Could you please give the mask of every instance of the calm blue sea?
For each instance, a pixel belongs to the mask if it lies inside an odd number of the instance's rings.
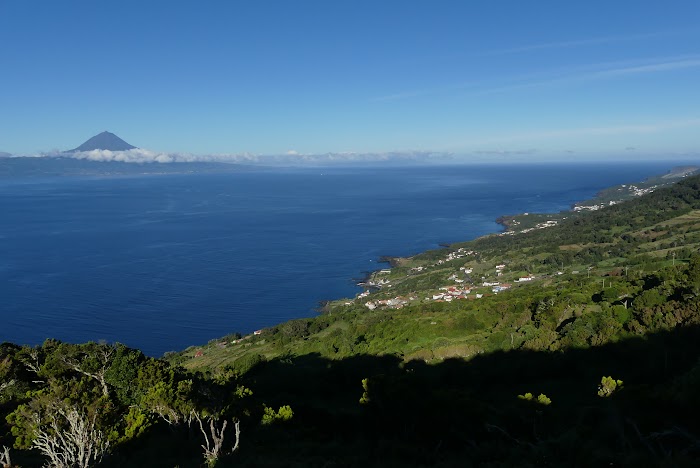
[[[672,168],[671,162],[594,165],[559,165],[391,167],[276,169],[216,175],[206,174],[101,178],[58,177],[43,179],[0,179],[0,340],[35,345],[50,337],[72,342],[95,340],[119,341],[157,356],[236,331],[246,333],[293,318],[312,315],[320,300],[353,296],[360,291],[353,281],[367,271],[383,267],[376,262],[381,255],[402,256],[501,230],[494,220],[505,213],[559,211],[609,185],[639,180]]]

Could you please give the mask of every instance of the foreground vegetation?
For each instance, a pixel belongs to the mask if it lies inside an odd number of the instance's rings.
[[[94,344],[73,345],[49,341],[36,349],[4,343],[0,348],[0,411],[6,420],[0,439],[16,464],[63,466],[197,466],[204,464],[226,466],[567,466],[571,465],[696,466],[700,457],[700,424],[690,411],[700,401],[700,177],[690,177],[668,188],[594,212],[570,214],[555,226],[512,235],[494,235],[397,261],[391,271],[374,274],[371,294],[332,302],[318,317],[290,321],[246,337],[231,336],[157,360],[120,345]],[[64,434],[82,433],[76,445],[88,443],[90,450],[67,450]],[[81,454],[81,462],[64,462],[66,452]],[[445,299],[451,286],[470,292]]]

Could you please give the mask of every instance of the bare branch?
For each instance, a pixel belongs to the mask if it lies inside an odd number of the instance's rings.
[[[24,363],[28,370],[39,376],[41,365],[39,359],[39,351],[35,348],[31,348],[29,351],[29,359],[22,359],[23,364]],[[45,383],[45,380],[35,380],[31,383]]]
[[[114,348],[110,346],[105,346],[100,350],[99,355],[101,367],[97,372],[90,372],[85,369],[82,363],[74,359],[63,356],[62,360],[68,367],[75,371],[98,381],[101,385],[104,396],[109,397],[109,388],[105,379],[105,375],[110,363],[110,360],[114,352]]]
[[[239,447],[240,435],[240,420],[236,419],[234,423],[235,435],[235,443],[233,448],[231,452],[233,452],[237,451]]]
[[[0,392],[4,391],[5,389],[10,387],[14,385],[15,384],[15,380],[13,379],[11,380],[10,380],[1,384],[0,385]]]
[[[0,466],[2,466],[2,468],[9,468],[13,465],[12,464],[10,456],[10,450],[7,446],[3,446],[3,451],[0,455]]]
[[[172,426],[177,425],[181,422],[181,415],[176,411],[169,407],[165,405],[158,405],[151,408],[150,410],[157,415],[167,423]]]
[[[100,430],[95,429],[95,416],[91,420],[74,408],[69,408],[57,403],[48,409],[48,421],[42,422],[40,415],[35,412],[34,417],[35,426],[32,447],[43,453],[49,460],[47,466],[56,468],[71,467],[87,468],[93,464],[99,463],[109,447],[109,442]]]
[[[227,427],[228,421],[224,419],[221,428],[217,427],[217,421],[212,417],[208,417],[209,422],[209,426],[206,430],[199,415],[193,411],[192,416],[198,423],[200,430],[204,437],[205,443],[201,445],[206,463],[209,465],[213,465],[223,453],[222,450],[224,442],[224,433]],[[235,431],[235,443],[231,452],[235,451],[239,448],[240,430],[240,423],[237,419],[234,423]]]

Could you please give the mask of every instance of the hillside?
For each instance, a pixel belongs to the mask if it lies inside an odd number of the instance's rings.
[[[554,224],[522,233],[495,234],[393,262],[395,267],[369,277],[370,292],[330,303],[318,317],[293,320],[245,337],[232,335],[156,360],[122,346],[102,344],[71,345],[50,341],[35,349],[4,344],[0,348],[0,412],[7,417],[0,445],[14,443],[13,462],[30,466],[37,464],[41,435],[70,430],[69,420],[50,416],[75,411],[110,443],[103,460],[104,466],[197,466],[206,461],[198,445],[213,446],[226,420],[228,428],[221,452],[208,459],[210,465],[241,466],[696,466],[700,457],[700,425],[690,409],[699,403],[700,385],[700,175],[648,194],[595,211],[572,213]],[[234,446],[235,428],[240,430],[240,445]]]
[[[519,234],[496,234],[394,262],[397,266],[370,278],[376,289],[366,296],[335,301],[318,317],[291,321],[244,338],[228,337],[170,358],[192,370],[231,369],[245,374],[244,381],[272,402],[286,402],[314,417],[305,423],[319,431],[313,437],[301,439],[319,449],[317,435],[336,432],[337,418],[350,418],[357,426],[380,427],[367,436],[342,433],[331,440],[353,439],[357,449],[334,448],[346,454],[393,448],[397,466],[421,459],[418,465],[448,464],[456,454],[484,457],[505,456],[500,462],[510,464],[524,456],[535,466],[539,457],[553,462],[566,454],[567,465],[586,458],[586,465],[612,460],[618,463],[643,463],[651,435],[674,439],[652,449],[654,464],[668,457],[676,462],[695,458],[696,423],[683,417],[689,389],[697,383],[697,347],[699,312],[700,259],[696,256],[700,235],[700,177],[693,177],[654,193],[590,213],[576,212],[555,226]],[[597,396],[602,377],[612,376],[625,382],[625,410]],[[529,409],[517,396],[531,392],[545,394],[554,404]],[[535,428],[525,429],[528,411],[535,427],[546,414],[557,420],[546,422],[550,434],[544,436]],[[364,395],[377,406],[370,411],[356,405]],[[615,439],[620,448],[608,445],[602,434]],[[582,437],[588,438],[590,446],[576,448]],[[471,450],[460,446],[460,441],[476,444]],[[370,456],[356,463],[373,463]]]
[[[669,186],[683,179],[700,173],[700,167],[694,166],[679,166],[671,169],[665,174],[648,178],[642,182],[622,184],[607,188],[599,192],[591,199],[575,203],[570,210],[557,213],[523,213],[515,215],[507,215],[500,217],[497,221],[505,226],[508,231],[519,232],[546,227],[556,224],[577,212],[584,211],[594,211],[626,201],[652,192],[660,188]]]
[[[572,345],[569,332],[594,312],[614,310],[624,316],[619,332],[631,326],[633,305],[638,295],[649,289],[650,275],[677,277],[700,243],[700,178],[696,176],[646,196],[590,213],[574,212],[557,225],[522,233],[500,233],[404,259],[395,259],[395,268],[374,273],[367,283],[372,292],[330,303],[319,317],[291,321],[239,340],[224,338],[201,348],[192,348],[176,358],[190,369],[219,367],[256,354],[266,359],[290,353],[301,354],[314,351],[331,358],[363,353],[398,353],[404,360],[419,359],[430,362],[448,357],[470,357],[479,353],[525,347],[554,350]],[[547,326],[525,316],[538,307],[550,311],[546,314]],[[659,292],[665,298],[674,297],[667,288]]]

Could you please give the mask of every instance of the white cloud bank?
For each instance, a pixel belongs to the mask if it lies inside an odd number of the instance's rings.
[[[292,150],[284,154],[274,155],[261,155],[248,153],[201,155],[189,153],[170,153],[154,151],[138,148],[125,151],[96,150],[70,153],[66,152],[53,152],[36,155],[43,157],[60,157],[104,162],[147,163],[225,163],[267,165],[328,164],[373,162],[428,162],[448,160],[452,159],[452,154],[443,152],[411,151],[403,151],[371,153],[345,152],[341,153],[303,154]]]
[[[249,162],[255,160],[254,156],[245,154],[233,155],[199,155],[188,153],[172,153],[160,152],[139,148],[124,151],[96,150],[81,152],[50,154],[45,156],[56,156],[95,161],[100,161],[104,162],[111,161],[131,163],[166,163],[189,162]]]

